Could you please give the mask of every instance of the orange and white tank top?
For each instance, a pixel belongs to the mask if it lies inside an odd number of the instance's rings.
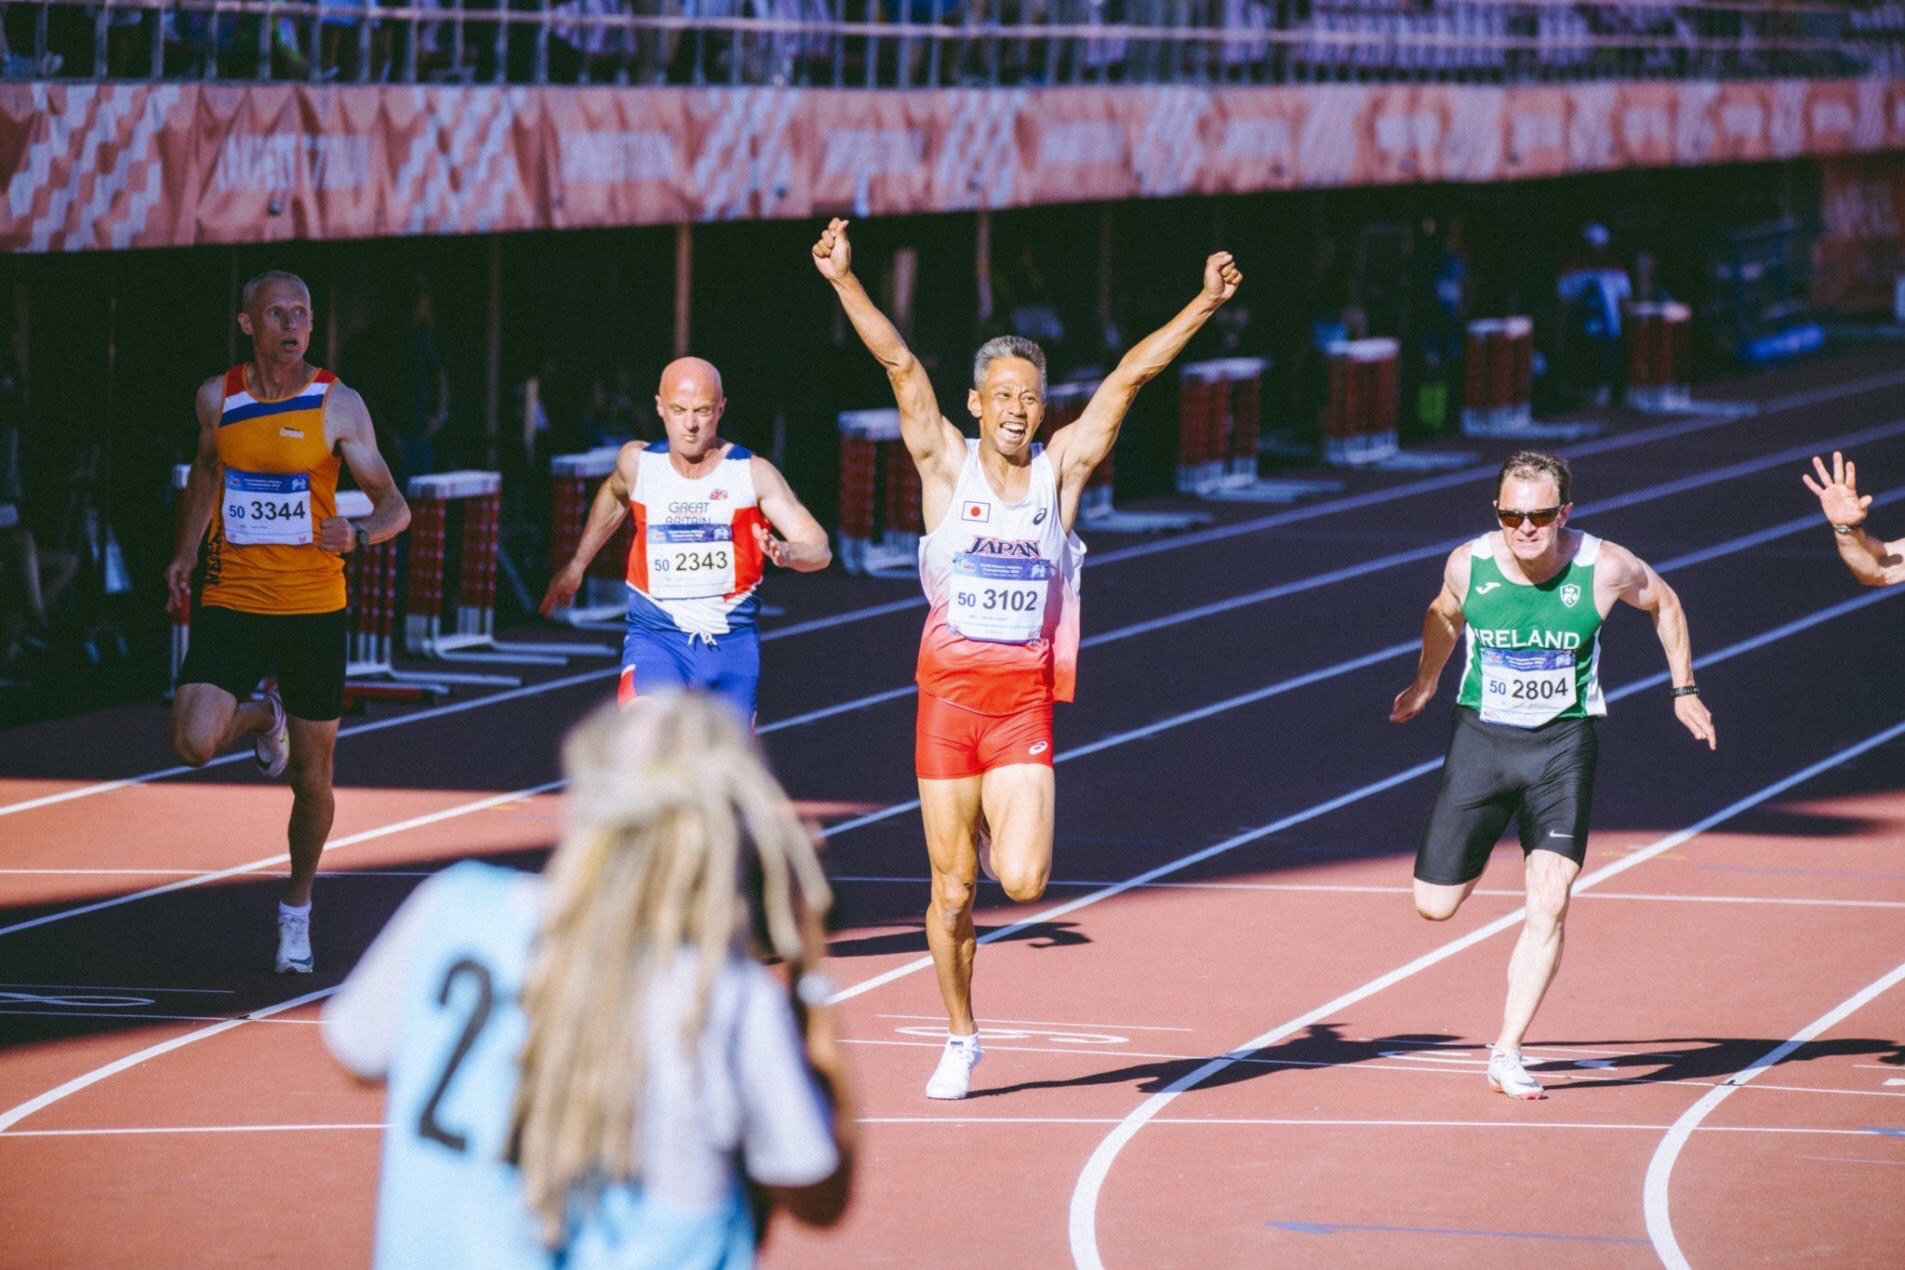
[[[920,575],[930,609],[922,638],[916,677],[922,691],[961,707],[993,716],[1073,698],[1078,645],[1079,583],[1085,544],[1062,527],[1056,473],[1041,444],[1032,449],[1030,489],[1021,501],[1009,504],[993,491],[981,468],[977,440],[967,439],[967,455],[944,520],[919,544]]]
[[[759,604],[756,592],[764,571],[764,556],[754,528],[767,524],[754,487],[751,450],[731,443],[712,471],[696,479],[683,476],[673,467],[665,440],[650,444],[639,453],[636,477],[629,496],[635,527],[627,564],[631,624],[650,629],[679,631],[709,639],[754,625]]]
[[[286,398],[265,401],[250,393],[246,364],[228,370],[215,439],[221,466],[218,505],[210,523],[202,598],[205,604],[246,612],[284,615],[333,612],[346,606],[343,558],[316,545],[317,522],[336,514],[336,488],[339,460],[325,440],[324,411],[326,396],[337,381],[333,373],[319,368],[305,385]]]

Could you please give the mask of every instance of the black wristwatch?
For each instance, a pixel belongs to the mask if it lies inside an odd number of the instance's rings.
[[[354,525],[353,529],[356,549],[361,550],[367,548],[371,543],[370,531],[362,525]]]

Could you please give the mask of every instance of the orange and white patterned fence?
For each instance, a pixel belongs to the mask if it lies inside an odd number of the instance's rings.
[[[877,215],[1356,184],[1506,180],[1621,168],[1872,154],[1905,149],[1905,78],[1856,80],[1598,83],[1530,86],[1333,84],[1215,87],[1172,85],[845,91],[815,88],[684,88],[235,85],[167,83],[0,83],[0,250],[60,251],[800,217],[838,210]]]

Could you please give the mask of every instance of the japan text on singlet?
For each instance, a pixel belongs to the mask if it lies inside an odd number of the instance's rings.
[[[636,523],[627,566],[631,623],[656,630],[677,630],[710,638],[755,624],[764,556],[754,530],[767,525],[754,486],[750,451],[732,443],[709,474],[693,479],[680,475],[670,460],[666,441],[657,441],[641,451],[629,504]]]
[[[1594,571],[1602,541],[1585,533],[1573,558],[1553,577],[1535,586],[1508,580],[1495,558],[1492,533],[1470,544],[1471,578],[1463,601],[1467,651],[1457,704],[1476,711],[1484,721],[1529,729],[1556,719],[1606,715],[1606,708],[1598,673],[1599,633],[1603,618],[1594,597]]]
[[[317,523],[336,514],[336,489],[339,461],[325,437],[324,414],[328,392],[338,383],[331,371],[317,369],[309,381],[288,397],[270,401],[252,395],[246,365],[227,371],[215,440],[221,467],[217,500],[206,547],[202,603],[245,612],[285,615],[335,612],[346,605],[343,557],[317,546]]]
[[[1042,444],[1033,446],[1028,494],[1019,503],[1007,503],[992,490],[981,468],[977,440],[968,440],[966,457],[943,521],[920,542],[921,582],[930,605],[918,659],[917,680],[923,692],[983,714],[1003,715],[1073,696],[1078,642],[1078,588],[1085,545],[1061,525],[1056,474]]]

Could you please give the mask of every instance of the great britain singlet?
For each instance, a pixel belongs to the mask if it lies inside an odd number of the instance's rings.
[[[244,612],[284,615],[336,612],[346,606],[343,558],[316,545],[317,523],[336,514],[336,484],[340,461],[325,439],[324,413],[327,394],[339,382],[331,371],[320,369],[291,396],[275,400],[260,399],[250,392],[247,364],[227,371],[215,440],[221,467],[217,506],[209,526],[202,603]]]
[[[1062,527],[1056,474],[1042,444],[1033,446],[1029,493],[1018,503],[1007,503],[992,490],[980,466],[978,441],[967,439],[967,454],[944,519],[919,545],[920,575],[930,609],[922,637],[916,677],[922,692],[982,714],[1003,715],[1074,696],[1078,642],[1078,592],[1085,543]]]
[[[1471,577],[1462,605],[1466,624],[1467,657],[1456,704],[1477,711],[1483,721],[1524,728],[1538,727],[1554,719],[1605,716],[1606,708],[1598,673],[1599,631],[1604,619],[1594,598],[1594,572],[1602,540],[1585,534],[1571,561],[1552,578],[1535,585],[1508,580],[1495,559],[1492,533],[1470,544]]]
[[[641,450],[629,503],[636,524],[628,560],[627,583],[631,590],[629,620],[633,625],[712,638],[755,623],[759,602],[755,593],[763,574],[763,554],[754,529],[766,526],[753,481],[750,450],[732,444],[711,472],[699,478],[683,477],[672,465],[665,439]]]

